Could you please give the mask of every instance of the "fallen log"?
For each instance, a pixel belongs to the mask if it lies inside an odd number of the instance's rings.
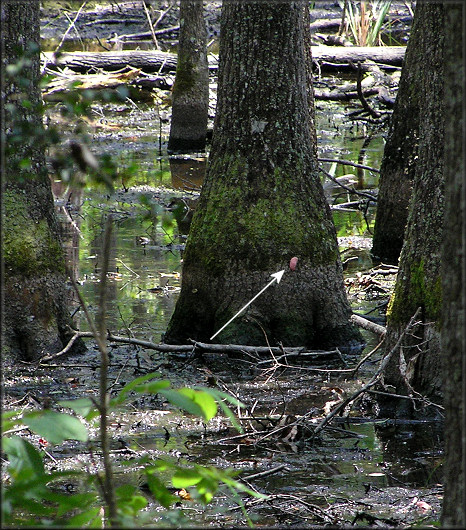
[[[359,61],[371,61],[382,64],[401,67],[403,60],[405,51],[405,47],[401,46],[386,46],[368,47],[346,46],[312,46],[312,57],[315,62],[340,63],[345,63],[348,65],[355,64]]]
[[[99,52],[76,52],[62,53],[56,55],[52,52],[43,52],[43,59],[49,68],[66,68],[83,73],[96,70],[116,71],[128,67],[136,68],[146,72],[176,71],[177,55],[176,54],[155,50],[151,51],[135,50],[125,50],[121,51]],[[327,64],[334,67],[342,66],[347,67],[354,63],[368,61],[394,66],[401,66],[404,57],[405,47],[350,47],[312,46],[313,61],[323,68]],[[212,71],[218,68],[218,57],[209,54],[209,67]]]
[[[360,97],[358,92],[349,90],[348,91],[340,89],[332,90],[320,90],[316,88],[314,91],[314,97],[316,100],[339,101],[348,101],[352,99],[357,99]],[[363,95],[366,96],[379,95],[379,88],[370,88],[363,91]]]
[[[48,68],[58,67],[59,68],[65,68],[82,73],[101,70],[108,71],[117,71],[129,67],[152,73],[159,72],[176,71],[177,56],[175,54],[158,51],[125,50],[127,51],[93,52],[74,52],[58,54],[57,55],[52,52],[44,52],[43,55]]]
[[[381,339],[385,336],[386,332],[386,327],[380,325],[356,314],[351,314],[350,320],[356,325],[379,336],[379,339]]]

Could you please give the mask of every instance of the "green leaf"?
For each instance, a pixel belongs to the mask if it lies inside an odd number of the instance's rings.
[[[12,410],[10,411],[2,412],[1,416],[2,422],[2,434],[9,430],[19,425],[22,425],[22,420],[20,416],[22,411],[16,410]]]
[[[202,388],[204,392],[206,392],[213,396],[225,415],[225,416],[229,418],[232,424],[237,430],[238,432],[242,433],[243,429],[237,420],[236,416],[232,410],[228,407],[224,401],[225,400],[229,402],[234,406],[244,408],[245,406],[243,403],[234,397],[226,393],[213,388]]]
[[[161,381],[153,382],[152,382],[144,384],[145,385],[137,386],[134,390],[135,392],[144,393],[156,394],[160,392],[160,390],[166,389],[170,386],[170,382],[166,380]]]
[[[111,400],[110,405],[112,407],[116,406],[124,402],[128,393],[133,390],[139,385],[148,381],[152,379],[160,377],[160,374],[157,372],[151,372],[153,373],[146,374],[142,376],[135,379],[129,383],[122,389],[117,397]]]
[[[203,476],[200,474],[198,469],[185,469],[179,468],[175,473],[172,478],[172,483],[175,488],[184,488],[195,485],[203,480]]]
[[[57,402],[59,405],[71,409],[78,414],[89,420],[96,415],[99,415],[92,400],[88,398],[80,398],[73,400],[65,400]]]
[[[89,508],[94,505],[97,499],[96,493],[89,492],[87,493],[80,493],[72,495],[58,493],[54,491],[48,490],[43,496],[44,501],[48,501],[57,505],[58,507],[56,514],[59,518],[71,510],[77,509],[82,510]]]
[[[165,397],[168,401],[182,410],[199,417],[203,418],[203,411],[199,404],[189,397],[177,390],[169,389],[165,390],[161,390],[159,393]]]
[[[87,429],[80,420],[70,415],[49,410],[43,410],[30,413],[23,417],[23,422],[32,430],[53,444],[59,444],[66,440],[88,441],[88,436]]]
[[[13,478],[19,478],[26,470],[28,476],[43,476],[45,473],[42,457],[38,450],[27,441],[18,436],[10,436],[12,437],[2,439],[2,449],[7,454],[10,465],[9,466],[9,471]]]
[[[206,422],[213,418],[216,414],[218,409],[217,404],[214,398],[205,389],[199,390],[188,388],[183,388],[178,390],[182,394],[193,400],[202,410],[202,416]]]
[[[67,519],[65,526],[72,528],[81,528],[90,523],[95,523],[90,526],[95,527],[102,528],[102,516],[100,515],[101,507],[99,506],[91,509]]]
[[[170,492],[158,477],[154,475],[155,469],[151,468],[152,469],[146,469],[146,477],[148,486],[151,492],[155,499],[159,502],[161,506],[168,509],[171,505],[179,499]]]
[[[119,511],[125,514],[130,514],[134,516],[141,510],[147,506],[148,502],[146,498],[138,494],[137,493],[137,488],[130,484],[126,484],[119,487],[115,490],[117,504]]]

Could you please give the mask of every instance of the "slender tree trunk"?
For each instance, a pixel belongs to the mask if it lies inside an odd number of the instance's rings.
[[[464,3],[445,3],[445,65],[445,82],[446,110],[445,129],[445,216],[444,241],[442,251],[443,300],[442,315],[442,348],[445,418],[445,431],[444,494],[442,518],[442,528],[464,528],[466,524],[466,508],[465,485],[466,461],[465,372],[466,374],[465,311],[466,286],[465,279],[466,222],[465,215],[465,154],[464,138],[465,122],[464,99],[465,95],[464,74],[465,10]]]
[[[3,51],[2,64],[6,105],[5,109],[6,155],[2,196],[2,236],[3,266],[2,349],[3,359],[10,360],[17,358],[32,360],[46,353],[53,353],[63,348],[71,334],[68,328],[71,322],[67,306],[66,278],[64,268],[64,254],[59,235],[59,226],[55,214],[50,182],[46,170],[39,82],[39,0],[29,1],[8,1],[2,2],[1,17]],[[12,76],[7,75],[7,65],[19,64],[22,60],[25,65]],[[79,342],[73,351],[83,348],[83,343]]]
[[[411,35],[407,47],[397,95],[381,166],[380,180],[372,253],[378,259],[392,263],[397,263],[402,248],[405,228],[408,216],[408,205],[418,164],[421,123],[433,100],[439,100],[441,92],[436,90],[443,84],[441,54],[442,44],[440,27],[436,16],[440,4],[433,2],[417,2]]]
[[[440,361],[440,341],[442,294],[440,265],[443,236],[444,194],[443,158],[444,132],[444,25],[444,9],[441,3],[422,3],[417,6],[416,17],[420,16],[424,22],[422,26],[415,24],[414,31],[424,32],[423,42],[429,41],[438,43],[427,51],[423,46],[411,49],[411,54],[418,53],[417,64],[424,62],[424,69],[417,69],[417,76],[412,77],[413,91],[417,87],[425,99],[422,106],[422,118],[418,122],[415,165],[411,168],[409,159],[405,159],[409,171],[413,171],[413,189],[409,206],[409,214],[394,294],[388,308],[386,344],[387,352],[393,347],[417,308],[421,307],[421,323],[414,336],[407,339],[397,354],[392,357],[385,373],[385,383],[395,387],[396,393],[415,396],[421,394],[439,402],[442,396],[442,375]],[[395,400],[394,407],[401,414],[432,414],[432,410],[414,409],[409,400]],[[399,130],[393,129],[393,136],[407,134],[404,124]],[[436,65],[436,73],[432,72],[432,64]]]
[[[180,0],[180,28],[177,65],[175,82],[173,88],[173,98],[170,134],[168,146],[168,151],[199,151],[205,149],[208,117],[209,89],[209,67],[207,57],[207,31],[203,13],[203,0]]]
[[[314,141],[312,100],[309,94],[307,55],[304,45],[305,28],[303,12],[305,2],[247,2],[225,1],[222,9],[217,107],[212,146],[206,178],[194,216],[184,256],[182,290],[165,337],[166,342],[183,342],[190,338],[206,341],[271,280],[270,274],[285,269],[285,274],[280,284],[271,286],[241,315],[218,336],[214,341],[261,345],[281,341],[284,345],[347,346],[360,338],[359,333],[348,320],[351,312],[346,298],[334,224],[319,179]],[[292,257],[298,257],[296,271],[288,268]]]

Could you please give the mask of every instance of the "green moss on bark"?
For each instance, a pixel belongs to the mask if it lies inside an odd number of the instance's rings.
[[[26,195],[18,191],[12,191],[6,190],[3,195],[4,208],[5,215],[8,220],[8,229],[3,232],[3,256],[6,275],[12,269],[16,274],[26,278],[43,274],[50,271],[64,273],[63,249],[60,243],[52,234],[46,218],[36,222],[27,215],[28,205]]]
[[[310,257],[314,265],[333,263],[337,258],[337,247],[329,237],[329,227],[324,208],[315,204],[309,204],[303,209],[302,200],[312,200],[298,195],[293,184],[297,177],[285,169],[276,168],[273,175],[273,182],[256,190],[247,180],[248,171],[247,162],[237,157],[224,158],[216,163],[225,169],[223,178],[218,178],[211,184],[205,206],[200,216],[195,214],[185,259],[198,261],[208,273],[217,276],[224,274],[226,265],[219,254],[212,251],[212,247],[216,248],[230,261],[231,256],[235,256],[235,261],[241,262],[246,269],[268,271],[278,262],[289,259],[294,255]]]
[[[179,51],[177,59],[177,65],[175,82],[173,88],[173,92],[181,95],[192,90],[195,86],[199,79],[199,75],[194,65],[190,55]]]
[[[391,325],[402,324],[406,324],[415,312],[419,306],[423,309],[424,320],[434,321],[440,326],[442,303],[442,294],[441,277],[429,278],[425,270],[425,264],[423,258],[410,266],[409,278],[402,282],[397,282],[394,294],[388,308],[387,314]]]

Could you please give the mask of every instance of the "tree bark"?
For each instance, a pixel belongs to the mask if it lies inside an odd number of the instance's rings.
[[[444,495],[442,515],[442,528],[464,528],[466,523],[465,480],[466,467],[465,396],[465,297],[465,261],[466,239],[464,163],[465,159],[464,134],[465,119],[464,104],[465,91],[464,82],[464,35],[465,9],[462,3],[445,3],[445,99],[446,103],[445,134],[445,224],[443,235],[442,262],[443,291],[442,324],[441,338],[443,370],[445,418],[445,460],[443,465],[444,479]]]
[[[67,306],[66,278],[64,268],[64,253],[59,236],[59,226],[55,214],[50,182],[46,170],[39,82],[39,1],[10,1],[2,2],[2,36],[3,48],[2,61],[5,101],[6,160],[2,193],[3,210],[3,264],[2,351],[3,359],[10,362],[16,359],[33,360],[46,353],[60,351],[72,335],[68,328],[71,322]],[[11,76],[7,75],[6,66],[22,62],[24,67]],[[81,340],[74,344],[73,352],[84,348]],[[32,45],[36,46],[36,51],[31,50]]]
[[[351,311],[346,298],[335,230],[320,181],[312,130],[313,117],[304,43],[303,2],[238,2],[224,1],[222,12],[217,111],[207,175],[193,219],[183,260],[182,290],[165,336],[165,342],[182,343],[191,339],[205,342],[270,281],[270,274],[285,268],[286,272],[280,283],[271,285],[249,308],[217,336],[217,342],[262,345],[282,343],[286,346],[304,346],[316,348],[347,347],[360,340],[359,331],[349,321]],[[288,265],[292,257],[300,258],[293,272]]]
[[[420,394],[434,401],[440,401],[442,396],[442,382],[440,362],[440,339],[442,295],[440,270],[444,205],[443,151],[444,131],[444,34],[443,20],[444,10],[442,3],[417,3],[414,27],[412,37],[419,47],[411,46],[410,51],[417,65],[411,78],[412,89],[404,94],[405,98],[418,90],[424,100],[421,105],[419,99],[413,114],[405,115],[406,122],[412,115],[416,126],[415,162],[408,156],[404,159],[406,170],[412,172],[413,188],[409,205],[409,213],[395,289],[387,311],[387,325],[386,346],[389,350],[397,341],[413,314],[420,306],[422,323],[411,338],[404,342],[397,355],[393,356],[385,372],[385,383],[394,386],[397,394],[412,395]],[[395,400],[394,406],[398,415],[429,414],[432,410],[415,410],[409,400]],[[392,142],[396,141],[399,145],[407,141],[406,134],[411,134],[400,121],[399,129],[393,127]],[[398,106],[410,108],[410,104],[400,99]],[[416,39],[417,30],[423,33],[423,39]],[[429,42],[433,45],[426,51],[425,42]],[[403,166],[399,165],[399,173],[404,174]]]
[[[208,117],[209,97],[209,69],[207,57],[207,30],[203,12],[203,0],[180,0],[180,29],[176,75],[172,95],[172,113],[168,148],[169,152],[177,152],[201,151],[205,149]]]
[[[177,58],[176,54],[158,51],[126,50],[122,51],[100,52],[73,52],[63,53],[57,56],[50,52],[43,54],[49,67],[67,68],[84,73],[93,70],[103,69],[110,71],[120,70],[128,66],[141,69],[146,72],[171,71],[176,71]],[[402,66],[405,51],[405,47],[355,47],[312,46],[313,62],[320,64],[321,69],[328,67],[336,68],[339,64],[341,68],[352,68],[351,63],[370,61],[392,66]],[[284,60],[288,61],[290,57],[290,51],[283,50]],[[210,69],[218,69],[214,59],[210,65]]]
[[[442,45],[440,25],[436,17],[439,8],[436,2],[419,2],[417,6],[410,38],[408,44],[397,95],[381,166],[378,200],[374,230],[372,254],[384,262],[397,263],[402,248],[405,228],[408,216],[408,205],[412,190],[413,181],[418,165],[420,134],[421,123],[431,104],[431,99],[438,100],[437,87],[440,91],[443,84],[441,54]]]

